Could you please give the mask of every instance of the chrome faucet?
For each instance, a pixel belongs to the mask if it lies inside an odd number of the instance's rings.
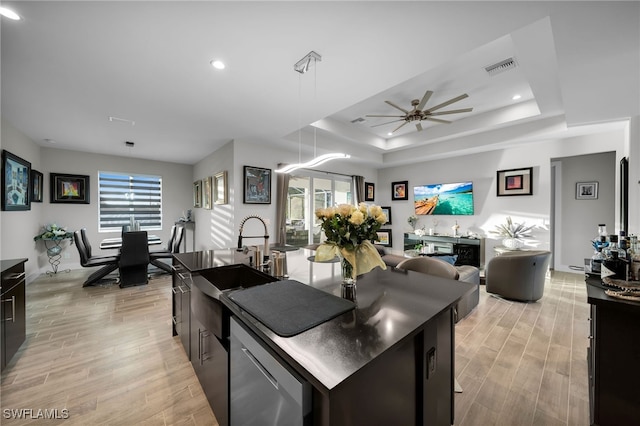
[[[244,238],[264,238],[263,259],[256,259],[256,264],[258,265],[262,264],[264,259],[269,257],[269,237],[266,223],[264,219],[257,215],[249,215],[242,220],[240,224],[238,240],[238,248],[240,251],[243,247],[242,243]],[[252,236],[242,236],[244,224],[250,219],[257,219],[263,224],[264,228],[264,236],[258,236],[260,235]]]

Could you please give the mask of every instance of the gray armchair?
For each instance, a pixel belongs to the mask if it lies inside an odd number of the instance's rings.
[[[534,302],[543,297],[545,280],[550,261],[551,253],[547,251],[534,251],[524,250],[504,253],[491,259],[486,266],[485,270],[486,282],[486,291],[509,299],[526,302]]]

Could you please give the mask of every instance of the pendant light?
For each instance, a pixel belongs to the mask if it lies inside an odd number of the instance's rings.
[[[299,156],[298,163],[294,164],[291,164],[275,170],[276,173],[290,173],[296,169],[305,168],[312,168],[332,160],[350,158],[350,155],[342,153],[331,153],[317,156],[316,151],[316,129],[314,126],[314,157],[311,161],[303,162],[301,160],[301,132],[300,119],[298,125],[299,129],[298,134]],[[317,53],[312,51],[300,60],[294,64],[294,70],[300,74],[304,74],[308,72],[311,65],[317,65],[317,62],[321,61],[321,56]],[[317,77],[314,70],[314,96],[317,96]],[[299,80],[299,97],[301,96],[300,93],[301,80]]]

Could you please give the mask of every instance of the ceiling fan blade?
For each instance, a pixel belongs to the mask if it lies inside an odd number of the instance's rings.
[[[383,123],[370,126],[371,127],[377,127],[393,123],[401,121],[405,121],[402,119],[400,120],[395,120],[388,122]]]
[[[419,123],[416,123],[416,127],[417,131],[422,131],[423,129],[421,123],[417,122]]]
[[[440,123],[446,124],[450,124],[452,122],[450,121],[439,119],[428,117],[423,118],[426,120],[427,120]]]
[[[396,118],[403,118],[406,116],[398,115],[399,116],[393,115],[365,115],[365,117],[379,117]]]
[[[465,109],[452,110],[439,112],[435,112],[428,114],[431,115],[441,115],[459,113],[470,112],[474,109],[472,108],[463,108]]]
[[[390,101],[384,101],[384,102],[393,107],[397,109],[402,111],[403,113],[408,114],[409,111],[400,107],[396,105]]]
[[[430,108],[424,111],[425,112],[431,112],[451,104],[466,98],[468,97],[467,93],[462,95],[458,96],[440,104]]]
[[[408,121],[406,121],[403,123],[391,132],[391,133],[395,133],[397,131],[402,127],[408,123]]]
[[[433,93],[433,91],[427,90],[425,94],[417,107],[417,110],[422,110],[432,95]]]

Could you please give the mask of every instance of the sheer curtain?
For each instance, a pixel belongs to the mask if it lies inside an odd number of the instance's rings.
[[[290,176],[288,173],[276,173],[276,228],[276,241],[278,245],[286,245],[286,215],[288,191]],[[279,169],[287,165],[287,163],[278,163],[278,169]]]
[[[353,185],[355,189],[355,205],[357,205],[361,202],[364,201],[364,178],[363,176],[359,176],[353,175],[352,178]]]

